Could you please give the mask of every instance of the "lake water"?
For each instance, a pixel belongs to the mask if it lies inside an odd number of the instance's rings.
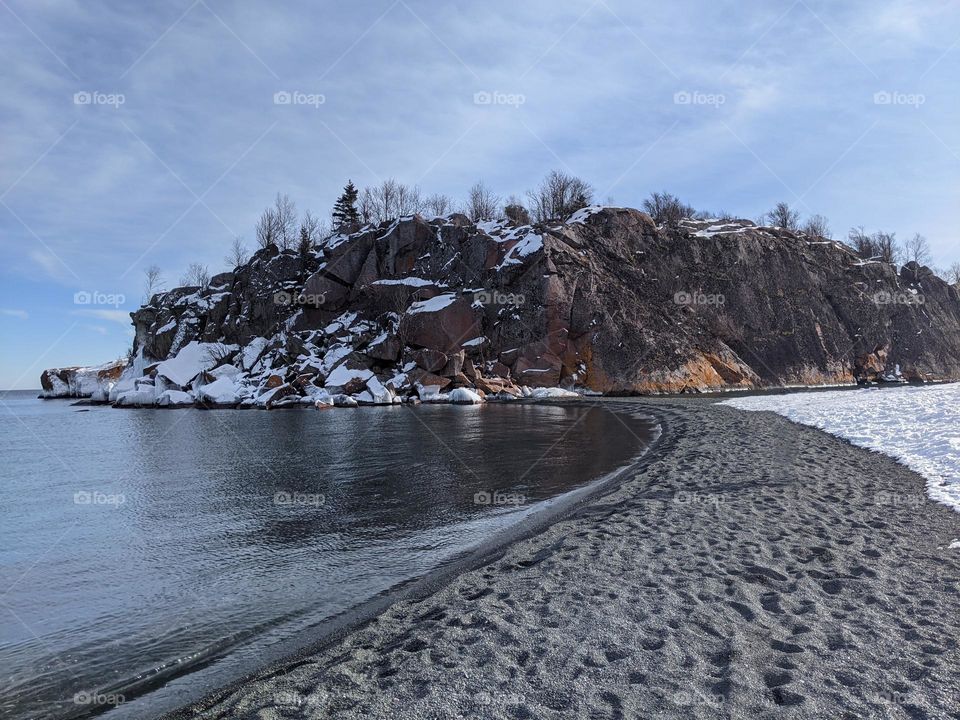
[[[319,637],[330,618],[453,559],[569,491],[629,463],[641,453],[652,435],[650,422],[590,402],[276,411],[122,410],[37,400],[34,393],[0,393],[0,668],[0,716],[12,718],[68,718],[104,713],[107,718],[148,718],[194,700]]]

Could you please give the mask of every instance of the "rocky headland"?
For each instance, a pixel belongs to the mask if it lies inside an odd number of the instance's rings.
[[[572,393],[649,394],[884,382],[957,380],[960,376],[960,293],[925,267],[863,259],[844,243],[741,220],[686,220],[672,227],[656,225],[649,215],[633,209],[590,205],[561,222],[522,226],[504,222],[474,223],[461,214],[429,218],[417,214],[327,238],[308,254],[267,246],[235,270],[214,276],[206,287],[181,287],[157,294],[131,315],[136,335],[130,359],[94,368],[57,368],[44,371],[41,379],[44,397],[83,397],[124,407],[262,407],[388,404],[409,400],[467,402]]]

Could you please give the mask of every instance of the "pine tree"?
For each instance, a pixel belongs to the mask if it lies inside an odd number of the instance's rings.
[[[357,188],[353,185],[352,181],[348,181],[343,192],[336,202],[332,214],[333,228],[339,232],[349,232],[359,227],[360,222],[360,217],[356,205],[359,194]]]

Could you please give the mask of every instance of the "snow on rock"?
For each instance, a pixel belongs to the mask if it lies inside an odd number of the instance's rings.
[[[373,372],[367,369],[354,369],[348,368],[346,364],[341,364],[327,377],[325,385],[328,387],[343,387],[353,380],[358,380],[366,382],[373,377]]]
[[[442,282],[416,277],[405,277],[405,278],[377,280],[370,284],[377,286],[407,286],[411,287],[444,286]]]
[[[155,401],[155,405],[162,407],[171,407],[194,406],[194,399],[192,395],[186,392],[174,390],[167,390],[159,394]]]
[[[216,343],[204,343],[196,341],[192,341],[179,350],[175,357],[166,360],[158,364],[156,370],[157,374],[165,377],[174,383],[182,387],[189,385],[192,380],[203,371],[212,368],[216,363],[215,352],[219,350],[237,350],[237,345],[226,346]]]
[[[449,401],[449,396],[440,393],[441,385],[424,385],[418,382],[415,386],[418,395],[421,402],[428,403],[445,403]]]
[[[237,385],[233,377],[225,375],[208,384],[202,386],[196,390],[197,399],[200,401],[217,404],[230,405],[236,404],[238,400],[238,390]]]
[[[375,377],[370,377],[366,382],[366,389],[357,396],[357,400],[362,404],[372,404],[377,405],[392,404],[394,400],[394,395],[392,391],[386,387]]]
[[[555,387],[541,387],[532,389],[530,397],[537,399],[575,398],[581,397],[578,393]]]
[[[241,354],[241,367],[247,371],[251,370],[260,358],[269,342],[267,338],[261,337],[254,338],[246,345]]]
[[[735,398],[721,403],[744,410],[776,412],[796,422],[812,426],[843,438],[858,446],[881,452],[895,458],[927,479],[927,493],[930,498],[960,511],[960,383],[944,385],[862,389],[846,391],[808,392]]]
[[[483,399],[475,392],[469,389],[461,387],[453,390],[448,393],[448,402],[456,404],[479,404],[483,402]]]
[[[580,209],[575,212],[566,220],[566,224],[570,224],[585,223],[589,217],[603,210],[605,206],[597,205],[592,205]]]
[[[235,377],[241,373],[240,369],[233,365],[228,364],[217,367],[209,373],[216,378],[227,377]]]
[[[408,314],[415,314],[440,311],[455,302],[457,298],[456,294],[452,293],[445,293],[429,299],[412,303],[408,310]]]

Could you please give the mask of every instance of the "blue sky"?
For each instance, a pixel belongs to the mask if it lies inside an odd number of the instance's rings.
[[[252,241],[255,218],[277,191],[287,192],[300,207],[325,216],[347,177],[362,187],[388,177],[460,198],[480,178],[502,195],[522,194],[553,167],[587,178],[601,200],[636,207],[651,190],[669,190],[695,206],[754,218],[779,200],[827,216],[837,238],[853,225],[928,236],[937,266],[960,259],[956,220],[960,187],[960,9],[955,2],[884,0],[865,2],[645,2],[614,0],[442,3],[411,0],[342,3],[191,0],[136,4],[90,0],[0,0],[0,61],[4,67],[0,100],[0,388],[36,388],[43,367],[102,362],[120,356],[132,341],[128,313],[140,303],[145,266],[156,263],[173,286],[192,260],[219,270],[234,234]],[[98,305],[74,302],[80,291],[97,292]],[[280,92],[297,93],[301,103],[277,104]]]

